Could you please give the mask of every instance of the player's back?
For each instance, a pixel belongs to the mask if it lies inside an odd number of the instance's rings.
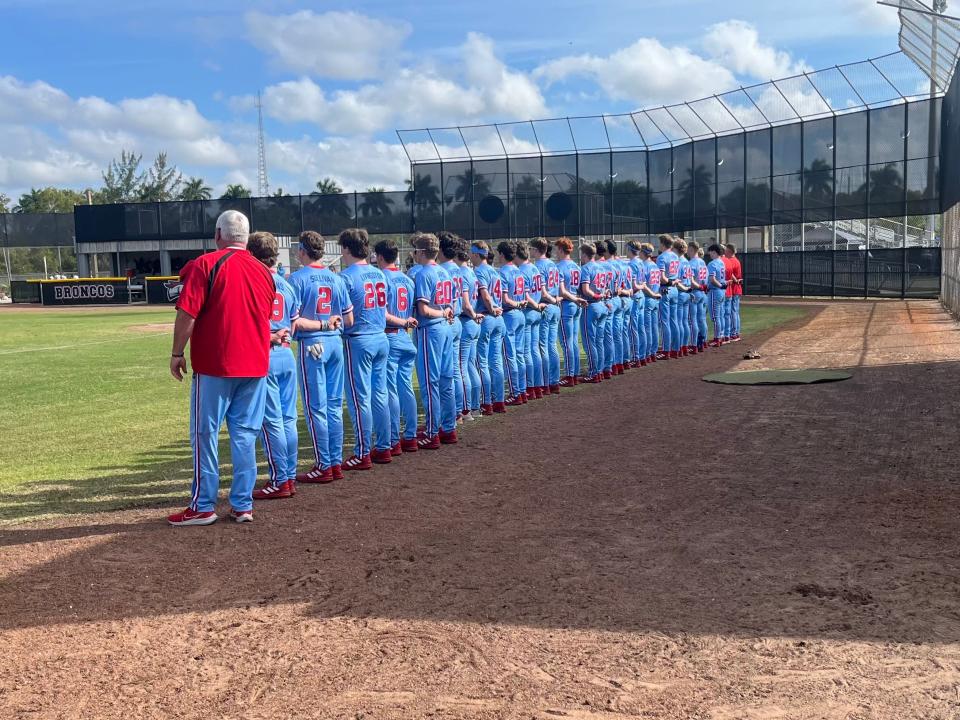
[[[684,285],[688,285],[688,281],[693,275],[693,271],[689,259],[682,257],[679,260],[679,266],[678,275]]]
[[[647,259],[644,264],[646,270],[647,284],[650,289],[653,293],[659,293],[662,282],[662,271],[657,263],[651,259]]]
[[[657,259],[657,267],[661,270],[662,278],[676,280],[679,276],[679,267],[680,263],[679,258],[671,249],[660,254]]]
[[[299,269],[290,276],[290,284],[296,293],[299,304],[300,316],[308,320],[327,321],[334,316],[342,316],[353,309],[346,286],[341,278],[327,267],[319,265],[308,265]],[[341,334],[340,330],[324,333],[300,331],[297,335],[298,339],[305,340],[324,334]]]
[[[518,268],[514,264],[510,263],[502,266],[499,271],[505,287],[504,293],[509,296],[512,301],[521,303],[524,301],[526,292],[526,280]]]
[[[421,270],[416,275],[414,280],[415,290],[415,301],[418,305],[416,316],[419,325],[423,327],[434,325],[447,321],[442,317],[429,318],[419,311],[419,303],[422,301],[435,310],[451,306],[453,297],[453,283],[448,274],[439,266],[435,263],[421,266]]]
[[[276,332],[285,329],[290,330],[293,320],[298,317],[299,304],[295,290],[279,273],[274,273],[273,278],[276,291],[271,313],[271,332]]]
[[[459,266],[463,290],[467,295],[470,307],[475,308],[479,298],[478,290],[479,286],[479,282],[476,274],[472,267],[466,264]]]
[[[345,330],[345,334],[350,337],[369,334],[382,333],[386,325],[386,310],[387,302],[386,279],[380,269],[366,262],[360,262],[345,268],[340,275],[347,288],[353,308],[353,324]]]
[[[557,269],[559,273],[561,282],[567,291],[572,294],[578,294],[580,283],[580,267],[576,263],[569,259],[565,259],[556,263]]]
[[[503,281],[501,276],[497,269],[486,263],[477,266],[474,271],[477,279],[478,287],[485,289],[490,297],[491,304],[495,308],[502,306]],[[479,299],[475,304],[475,311],[481,313],[486,313],[490,311],[482,300]]]
[[[518,268],[524,279],[526,291],[538,303],[542,296],[542,286],[543,288],[542,278],[536,267],[531,262],[525,262]]]
[[[384,271],[385,280],[387,284],[387,312],[391,315],[405,319],[409,318],[413,315],[414,281],[396,268],[390,268]]]
[[[721,283],[726,283],[726,273],[725,266],[722,259],[718,258],[711,261],[708,265],[708,277],[717,279]],[[710,284],[710,290],[718,291],[720,289]]]
[[[455,315],[459,316],[462,311],[462,302],[463,280],[460,267],[452,260],[448,260],[438,266],[449,278],[452,282],[453,298],[451,302]]]
[[[702,258],[697,257],[690,261],[694,276],[699,284],[702,286],[706,284],[708,275],[707,265]]]

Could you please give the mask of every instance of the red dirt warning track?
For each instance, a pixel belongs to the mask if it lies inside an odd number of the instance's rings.
[[[158,511],[124,512],[0,529],[0,718],[577,718],[954,718],[960,715],[960,488],[956,483],[960,332],[934,302],[803,303],[811,314],[780,331],[702,356],[638,370],[598,387],[585,387],[469,427],[458,447],[404,457],[397,463],[327,487],[304,487],[294,500],[259,505],[255,524],[171,530]],[[749,367],[852,365],[854,379],[829,385],[739,388],[702,383],[700,375],[734,366],[750,346],[765,355]]]

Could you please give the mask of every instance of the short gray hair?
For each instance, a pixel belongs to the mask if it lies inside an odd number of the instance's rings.
[[[234,243],[241,243],[245,245],[248,240],[250,231],[249,220],[244,214],[236,210],[227,210],[219,215],[216,222],[216,229],[220,231],[221,237]]]

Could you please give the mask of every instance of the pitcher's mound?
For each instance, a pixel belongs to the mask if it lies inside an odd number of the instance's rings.
[[[821,383],[842,381],[851,378],[852,374],[846,371],[829,369],[806,369],[802,370],[764,370],[716,373],[703,376],[704,381],[714,383],[740,385],[780,385]]]

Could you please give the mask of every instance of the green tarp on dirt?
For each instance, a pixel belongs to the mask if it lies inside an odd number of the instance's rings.
[[[829,369],[807,369],[803,370],[764,370],[716,373],[703,376],[704,381],[714,383],[741,385],[774,385],[807,384],[842,381],[851,378],[852,374],[846,371]]]

